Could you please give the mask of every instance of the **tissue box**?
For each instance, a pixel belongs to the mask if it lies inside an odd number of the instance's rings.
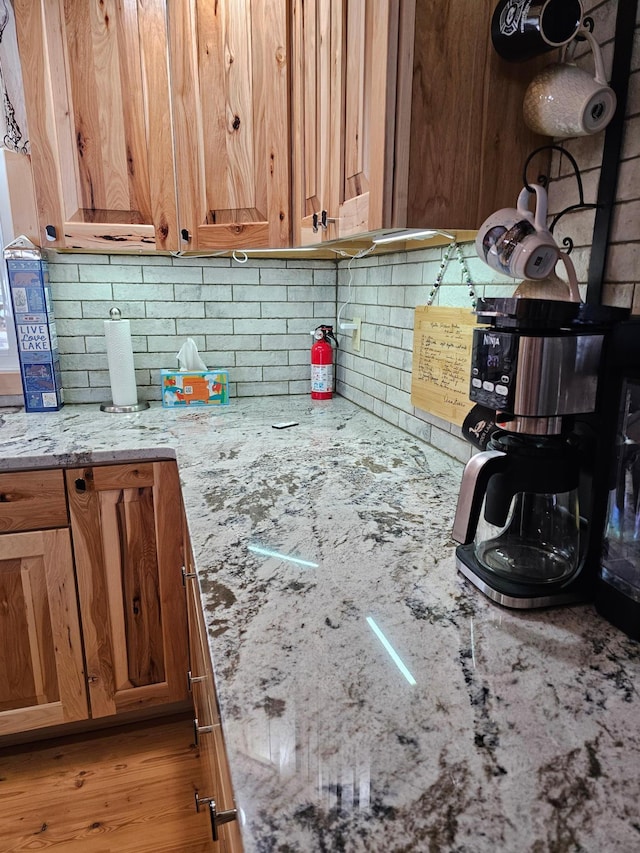
[[[229,404],[229,375],[227,370],[189,371],[179,371],[164,369],[161,373],[162,397],[162,406],[168,408],[172,407],[212,405],[217,406]]]
[[[25,406],[26,412],[42,412],[59,410],[63,405],[63,396],[55,321],[53,312],[47,262],[43,260],[29,260],[7,259],[7,266],[10,291],[12,299]]]

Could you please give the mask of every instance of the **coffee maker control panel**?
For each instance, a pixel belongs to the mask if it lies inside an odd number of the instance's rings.
[[[471,400],[495,411],[523,417],[552,417],[592,412],[595,406],[599,365],[604,335],[587,330],[578,332],[560,331],[554,334],[499,330],[494,328],[475,328],[473,334],[473,344],[469,395]]]
[[[473,346],[471,367],[470,400],[497,411],[512,411],[518,354],[518,337],[512,333],[499,331],[494,329],[478,329],[473,331]]]

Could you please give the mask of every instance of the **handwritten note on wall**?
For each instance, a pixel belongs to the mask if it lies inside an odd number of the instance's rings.
[[[460,426],[473,405],[469,399],[470,367],[472,347],[472,332],[477,323],[477,319],[470,309],[425,306],[415,308],[411,400],[414,406]]]

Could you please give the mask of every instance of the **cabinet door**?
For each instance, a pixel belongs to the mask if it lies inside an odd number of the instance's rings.
[[[179,249],[169,94],[165,0],[127,0],[15,0],[15,14],[24,81],[38,213],[41,227],[47,230],[50,247],[102,249],[109,252],[115,248],[172,250]]]
[[[335,50],[336,40],[332,38],[332,23],[336,17],[331,0],[294,0],[292,15],[292,47],[293,53],[292,90],[293,160],[293,214],[294,244],[299,245],[311,245],[337,236],[335,223],[327,223],[326,229],[313,223],[313,216],[320,217],[323,209],[333,218],[332,210],[338,195],[338,170],[332,167],[332,142],[339,127],[339,114],[332,112],[331,97],[338,78],[340,56]]]
[[[332,36],[337,42],[336,51],[342,60],[335,63],[334,91],[332,112],[342,118],[332,126],[332,167],[339,169],[337,209],[334,203],[332,216],[337,216],[336,237],[343,238],[384,227],[383,215],[391,197],[393,173],[387,162],[393,147],[395,100],[395,80],[397,37],[397,2],[378,0],[363,3],[358,0],[341,0],[332,4]]]
[[[0,736],[88,718],[88,712],[72,556],[68,529],[3,534],[0,538],[0,695]]]
[[[288,75],[286,0],[214,3],[209,0],[186,0],[170,5],[172,105],[175,128],[180,225],[189,241],[184,249],[276,248],[290,245]]]
[[[67,470],[66,474],[91,711],[94,718],[162,704],[179,702],[187,698],[185,673],[188,665],[186,612],[182,572],[182,553],[181,500],[177,468],[174,462],[147,463],[88,467]]]
[[[302,245],[360,234],[383,227],[386,223],[383,218],[391,199],[393,172],[387,165],[393,150],[398,18],[398,3],[379,0],[363,3],[359,0],[339,0],[310,2],[295,0],[293,12],[293,101],[294,227],[295,241]],[[321,216],[326,210],[327,226],[314,231],[313,215]]]

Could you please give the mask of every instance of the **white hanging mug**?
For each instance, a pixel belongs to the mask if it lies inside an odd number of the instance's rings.
[[[525,122],[535,132],[555,138],[565,138],[590,135],[601,131],[609,124],[615,112],[617,102],[615,93],[607,84],[601,50],[596,40],[588,30],[582,28],[579,33],[589,42],[594,59],[595,75],[578,67],[571,57],[559,63],[553,63],[542,70],[531,82],[525,94],[523,108]]]
[[[535,214],[529,210],[528,203],[531,194],[526,187],[520,192],[516,208],[506,208],[493,213],[480,227],[476,239],[476,249],[478,256],[496,271],[514,278],[527,279],[545,279],[555,267],[561,253],[546,225],[547,213],[547,195],[545,189],[541,186],[534,184],[532,188],[536,198]]]
[[[553,271],[546,279],[526,280],[519,283],[512,295],[516,298],[523,298],[578,302],[582,301],[577,280],[575,269],[571,260],[566,253],[560,252],[560,261],[564,264],[568,277],[568,281],[564,281]]]

